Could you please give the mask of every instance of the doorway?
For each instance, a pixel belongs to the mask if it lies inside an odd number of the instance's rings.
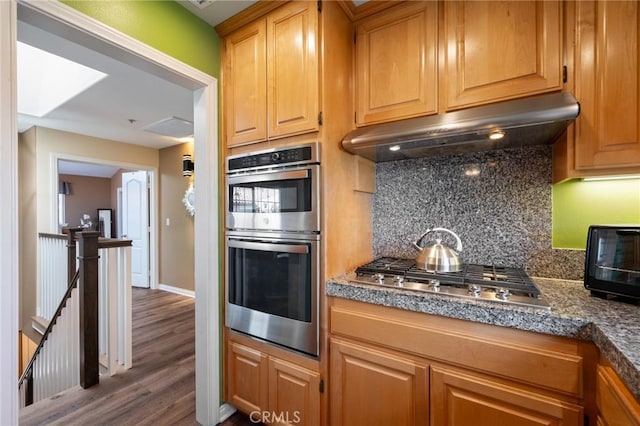
[[[217,80],[147,46],[57,2],[20,3],[41,22],[46,22],[50,30],[58,31],[74,38],[80,43],[145,70],[172,80],[194,91],[194,137],[195,156],[199,162],[198,182],[204,188],[213,188],[209,191],[201,191],[198,196],[198,213],[195,218],[196,322],[196,420],[202,424],[216,424],[219,417],[220,394],[219,383],[219,284],[218,267],[220,255],[218,245],[219,238],[217,201],[218,175],[217,126]],[[3,314],[0,329],[0,340],[10,355],[0,368],[0,404],[1,422],[13,424],[17,419],[17,394],[14,390],[17,359],[16,323],[18,309],[14,298],[18,293],[18,267],[20,259],[14,248],[18,247],[17,186],[17,165],[15,159],[17,148],[16,120],[15,58],[17,2],[0,2],[0,123],[0,168],[2,175],[0,182],[0,197],[6,205],[0,225],[0,281],[6,283],[5,296],[0,302],[0,310]]]
[[[106,207],[112,209],[115,226],[111,227],[113,233],[112,238],[132,239],[132,286],[144,288],[158,288],[158,262],[157,201],[156,169],[148,169],[143,165],[108,161],[95,158],[77,157],[61,154],[55,154],[57,168],[52,168],[52,182],[60,187],[58,183],[62,177],[72,175],[82,179],[83,177],[111,181],[107,189],[95,188],[85,188],[84,193],[91,190],[103,192],[102,196],[94,194],[94,198],[100,198],[107,201],[96,207]],[[77,207],[75,216],[63,202],[79,196],[78,189],[73,182],[67,182],[66,186],[70,194],[57,197],[57,206],[51,210],[68,213],[66,220],[70,226],[79,226]],[[96,212],[95,208],[86,211]],[[99,218],[94,217],[95,225]]]

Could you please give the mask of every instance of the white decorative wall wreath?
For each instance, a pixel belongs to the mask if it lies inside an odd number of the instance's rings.
[[[189,188],[186,190],[184,195],[182,199],[183,204],[184,204],[187,211],[191,216],[194,216],[195,212],[195,193],[193,184],[190,184]]]

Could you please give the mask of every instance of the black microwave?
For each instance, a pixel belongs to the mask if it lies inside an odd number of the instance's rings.
[[[585,263],[584,286],[591,291],[592,295],[601,297],[620,296],[624,298],[630,298],[637,302],[640,297],[640,224],[632,225],[593,225],[589,227],[587,241]]]

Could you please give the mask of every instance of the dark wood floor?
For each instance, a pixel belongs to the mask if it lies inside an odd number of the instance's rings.
[[[89,389],[74,388],[45,401],[41,401],[22,410],[20,414],[20,425],[27,425],[192,425],[197,424],[195,420],[195,380],[194,299],[157,290],[133,289],[133,368],[112,377],[101,376],[99,384]]]

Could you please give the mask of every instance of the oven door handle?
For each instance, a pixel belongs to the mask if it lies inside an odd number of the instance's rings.
[[[248,249],[253,250],[277,252],[281,252],[301,254],[305,254],[309,253],[309,247],[306,245],[288,245],[259,242],[253,242],[233,240],[227,240],[227,246],[233,248]]]
[[[228,177],[228,184],[232,185],[234,184],[249,183],[295,179],[305,179],[309,177],[309,169],[302,169],[304,170],[283,171],[267,173],[257,173],[252,175],[240,176],[232,176]]]

